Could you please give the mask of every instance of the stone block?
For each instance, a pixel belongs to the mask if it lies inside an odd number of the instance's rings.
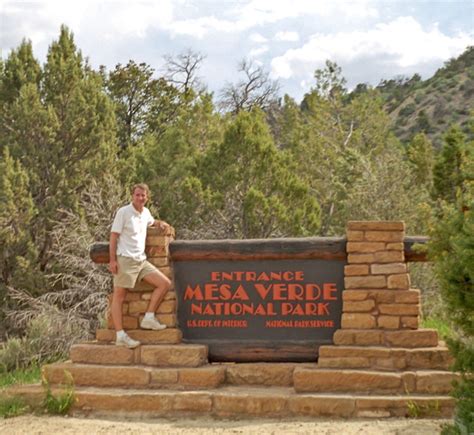
[[[353,415],[355,407],[355,398],[348,396],[342,396],[338,397],[318,395],[319,396],[303,395],[298,395],[289,397],[289,409],[292,414],[296,416],[300,416],[317,417],[322,416],[345,417],[350,417]]]
[[[182,367],[197,367],[207,363],[207,347],[202,345],[147,345],[140,348],[140,362],[145,365],[155,366]]]
[[[376,345],[381,344],[383,340],[383,336],[382,331],[378,330],[369,330],[365,331],[360,331],[356,332],[354,339],[354,344],[359,345]]]
[[[147,247],[158,246],[165,246],[169,245],[170,242],[174,240],[174,238],[169,236],[147,236],[146,241],[146,245]]]
[[[355,334],[353,330],[347,330],[340,329],[336,330],[333,336],[333,341],[335,345],[351,345],[355,343]]]
[[[131,291],[127,291],[124,301],[128,302],[140,300],[141,296],[142,295],[138,292]]]
[[[158,257],[168,257],[169,255],[169,246],[167,245],[163,245],[153,246],[147,245],[145,249],[145,252],[148,259]]]
[[[138,327],[138,318],[129,315],[126,315],[122,316],[122,321],[123,329],[127,330],[132,329],[137,329]]]
[[[71,347],[70,352],[70,358],[75,363],[100,364],[111,364],[126,365],[133,364],[135,360],[134,354],[134,350],[119,346],[112,345],[90,344],[76,344]]]
[[[386,248],[387,250],[392,251],[390,250],[400,251],[404,251],[404,243],[402,242],[399,242],[395,243],[387,243]]]
[[[171,386],[175,386],[178,381],[178,369],[166,368],[161,369],[150,369],[150,387],[161,388],[165,388]]]
[[[167,327],[172,328],[176,327],[177,323],[177,318],[176,314],[163,314],[157,313],[155,316],[158,320],[161,323],[166,325]]]
[[[400,221],[348,221],[347,226],[347,230],[366,231],[405,231],[405,226],[404,222]]]
[[[346,233],[347,240],[352,242],[353,241],[363,241],[364,239],[364,232],[362,231],[354,231],[348,230]]]
[[[400,325],[400,318],[397,316],[386,316],[382,315],[377,317],[377,325],[379,328],[386,329],[399,329]]]
[[[365,240],[370,241],[396,242],[403,242],[404,238],[404,231],[365,231]]]
[[[453,388],[452,382],[457,378],[456,374],[450,372],[438,371],[424,371],[420,372],[416,372],[416,392],[424,394],[448,394],[452,392]]]
[[[344,271],[345,276],[361,276],[368,275],[369,273],[369,266],[364,264],[360,265],[349,265],[345,266]]]
[[[56,384],[67,383],[68,378],[65,372],[70,373],[76,386],[101,387],[117,387],[142,388],[149,384],[150,378],[149,370],[140,367],[120,366],[108,366],[92,364],[74,364],[60,363],[43,367],[43,373],[51,384]]]
[[[322,392],[326,393],[333,392],[348,392],[352,391],[365,392],[399,392],[402,386],[400,373],[388,373],[384,372],[335,369],[322,369],[320,370],[296,368],[294,372],[294,387],[296,392]]]
[[[395,298],[394,302],[397,303],[403,303],[408,304],[406,303],[415,304],[419,304],[421,299],[420,294],[420,290],[416,289],[411,289],[407,291],[395,291]]]
[[[382,252],[377,252],[373,254],[374,258],[373,257],[373,262],[378,263],[386,263],[403,262],[405,259],[404,255],[404,251],[380,251]]]
[[[402,316],[401,319],[401,328],[408,329],[417,329],[419,328],[420,320],[419,316]]]
[[[241,364],[239,363],[226,365],[226,383],[233,385],[256,385],[279,386],[291,386],[293,382],[293,372],[296,364],[286,363],[257,363]]]
[[[407,367],[414,369],[448,370],[450,370],[454,361],[454,359],[446,347],[439,346],[437,347],[430,348],[412,349],[408,350],[406,355]]]
[[[343,301],[363,301],[367,299],[370,292],[365,289],[363,290],[344,290],[342,293]]]
[[[153,226],[151,226],[147,228],[147,238],[154,236],[169,236],[173,239],[174,239],[175,233],[175,229],[171,226],[164,229],[162,229],[159,227]]]
[[[167,267],[166,266],[162,267],[159,267],[159,269],[164,275],[170,279],[174,278],[173,277],[173,275],[171,267]]]
[[[173,404],[173,411],[183,412],[208,413],[212,411],[212,395],[209,393],[190,391],[188,392],[183,392],[175,396]]]
[[[355,254],[349,253],[347,257],[348,259],[348,263],[351,264],[370,263],[374,262],[375,258],[374,254]]]
[[[391,346],[406,348],[429,347],[436,347],[438,344],[438,334],[436,330],[430,329],[421,329],[417,330],[386,331],[385,332],[385,339],[387,344]]]
[[[211,366],[209,367],[193,368],[179,369],[178,373],[179,377],[178,384],[187,388],[216,388],[224,382],[225,376],[225,367]]]
[[[382,288],[386,287],[387,283],[386,277],[381,275],[382,276],[348,277],[344,278],[344,284],[346,289],[353,289],[376,288]]]
[[[387,287],[390,289],[409,289],[410,287],[410,277],[408,273],[402,273],[404,274],[399,274],[389,275],[387,278]]]
[[[385,243],[381,242],[347,242],[346,249],[348,253],[373,253],[385,250]]]
[[[361,301],[344,301],[343,304],[343,312],[345,313],[356,312],[370,312],[375,306],[375,301],[371,299],[367,300]]]
[[[417,316],[420,312],[420,306],[417,304],[380,304],[378,307],[380,313],[383,314],[401,316],[401,315],[410,316],[410,315]]]
[[[182,340],[182,332],[178,329],[172,328],[168,328],[160,331],[156,331],[139,329],[126,331],[131,338],[139,341],[143,344],[155,344],[159,343],[174,344],[179,344]],[[115,341],[115,331],[110,329],[98,329],[96,332],[96,339],[100,342],[111,342]]]
[[[339,358],[331,357],[326,357],[322,358],[320,357],[318,361],[318,367],[321,368],[371,368],[371,363],[369,358],[359,357],[337,357]]]
[[[246,415],[262,417],[269,416],[275,416],[282,417],[287,416],[288,395],[269,392],[270,393],[249,393],[231,394],[224,392],[216,392],[213,397],[213,410],[215,415],[222,417],[226,417]]]
[[[375,317],[373,315],[362,313],[343,313],[341,320],[341,329],[371,329],[375,327],[376,323]]]
[[[371,270],[371,274],[373,275],[386,274],[397,274],[406,273],[407,271],[407,267],[405,263],[386,263],[382,264],[372,264],[370,268]]]
[[[168,257],[152,257],[147,260],[150,262],[150,263],[159,268],[167,266],[169,266],[169,262]]]

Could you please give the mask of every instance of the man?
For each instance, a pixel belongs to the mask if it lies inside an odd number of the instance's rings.
[[[122,318],[122,307],[128,288],[133,288],[137,281],[143,280],[152,285],[154,288],[147,311],[139,326],[144,329],[161,330],[167,328],[155,318],[155,313],[170,287],[171,283],[167,277],[146,260],[145,249],[147,226],[156,226],[162,229],[166,229],[170,226],[164,221],[155,221],[145,205],[148,200],[149,190],[147,184],[136,184],[131,188],[132,202],[128,205],[120,208],[117,212],[111,229],[109,251],[110,258],[109,269],[113,275],[114,287],[111,308],[112,319],[116,332],[116,345],[125,346],[129,348],[134,348],[140,345],[139,341],[134,340],[127,335],[123,329]]]

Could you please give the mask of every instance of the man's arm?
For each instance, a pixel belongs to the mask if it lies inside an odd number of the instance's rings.
[[[110,234],[109,249],[109,269],[113,274],[117,274],[118,272],[117,255],[116,256],[117,250],[117,241],[120,234],[115,232],[111,232]]]

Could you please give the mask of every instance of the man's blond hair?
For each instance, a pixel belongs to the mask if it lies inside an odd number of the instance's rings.
[[[148,197],[150,196],[150,190],[148,185],[144,183],[136,183],[138,184],[134,184],[131,189],[131,194],[133,195],[136,189],[140,189],[145,191]]]

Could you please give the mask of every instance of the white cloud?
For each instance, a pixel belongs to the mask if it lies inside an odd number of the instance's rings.
[[[251,57],[256,57],[269,51],[269,47],[266,45],[261,46],[261,47],[250,50],[249,55]]]
[[[274,39],[278,41],[284,41],[295,42],[299,40],[299,35],[297,32],[291,31],[280,31],[275,34]]]
[[[346,64],[355,63],[362,61],[366,62],[367,69],[383,65],[385,70],[388,64],[396,70],[400,70],[436,60],[445,60],[460,53],[469,45],[474,43],[473,37],[466,34],[459,34],[455,36],[448,36],[442,33],[436,25],[426,31],[413,17],[400,17],[391,22],[378,24],[372,29],[367,31],[343,32],[331,34],[314,34],[308,42],[299,48],[289,50],[284,54],[272,60],[272,74],[275,78],[306,77],[310,76],[316,68],[321,67],[327,59]]]
[[[267,38],[266,38],[262,35],[259,33],[253,33],[249,36],[249,40],[256,43],[263,43],[267,42]]]

